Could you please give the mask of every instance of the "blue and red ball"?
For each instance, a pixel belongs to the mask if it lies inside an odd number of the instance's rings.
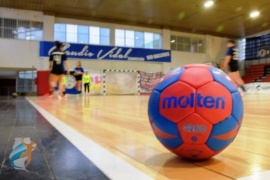
[[[189,65],[174,69],[165,75],[161,81],[154,89],[151,94],[149,101],[148,110],[149,117],[152,128],[158,140],[168,149],[172,152],[182,157],[192,159],[207,159],[219,153],[227,147],[235,138],[241,125],[243,116],[243,104],[241,96],[236,86],[224,72],[214,67],[206,65]]]

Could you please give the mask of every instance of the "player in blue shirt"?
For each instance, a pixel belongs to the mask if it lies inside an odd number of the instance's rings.
[[[230,40],[227,42],[227,46],[228,48],[226,53],[226,57],[224,63],[224,69],[226,70],[228,69],[229,71],[228,76],[244,91],[245,91],[244,82],[240,75],[239,70],[239,61],[238,63],[239,57],[239,51],[237,48],[236,43],[234,40]]]
[[[62,43],[58,41],[56,41],[55,44],[56,48],[51,52],[49,59],[49,63],[50,79],[50,84],[51,88],[50,91],[50,95],[54,94],[53,93],[58,84],[59,88],[59,91],[63,93],[63,86],[62,84],[63,78],[65,75],[65,73],[69,74],[69,69],[67,61],[67,57],[65,53],[65,52],[62,51]],[[63,94],[62,95],[63,97]]]
[[[81,91],[82,87],[82,79],[84,72],[84,70],[81,66],[81,62],[79,61],[77,61],[74,75],[76,79],[76,88],[79,95],[81,94],[82,90]]]

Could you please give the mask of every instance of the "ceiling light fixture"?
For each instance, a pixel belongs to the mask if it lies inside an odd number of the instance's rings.
[[[208,8],[214,5],[214,1],[210,0],[208,2],[207,0],[204,4],[204,7],[207,8]]]
[[[171,43],[175,43],[175,40],[171,40]]]
[[[253,18],[257,17],[261,14],[260,13],[259,11],[253,11],[250,13],[250,17]]]

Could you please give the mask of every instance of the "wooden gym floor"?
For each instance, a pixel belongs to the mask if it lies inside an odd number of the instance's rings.
[[[212,180],[223,180],[236,179],[252,175],[258,179],[270,179],[270,176],[260,176],[260,173],[270,170],[270,157],[269,153],[270,147],[270,94],[246,94],[243,98],[245,107],[243,124],[237,137],[233,143],[225,150],[220,154],[209,160],[200,162],[187,161],[177,157],[168,151],[158,142],[151,129],[147,115],[147,104],[149,96],[86,96],[78,97],[72,96],[61,100],[43,97],[31,97],[27,99],[37,107],[46,111],[59,120],[107,150],[114,155],[118,157],[148,176],[152,179],[161,180],[173,179],[174,180],[195,180],[199,179]],[[95,154],[101,158],[103,154]],[[128,174],[132,178],[136,174]],[[113,165],[111,170],[114,171]],[[108,162],[112,160],[107,159]]]

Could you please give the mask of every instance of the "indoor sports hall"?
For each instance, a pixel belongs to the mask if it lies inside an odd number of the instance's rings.
[[[0,180],[200,180],[270,180],[270,157],[268,153],[270,146],[270,76],[270,0],[264,0],[225,0],[64,0],[0,0],[0,158],[1,162]]]

